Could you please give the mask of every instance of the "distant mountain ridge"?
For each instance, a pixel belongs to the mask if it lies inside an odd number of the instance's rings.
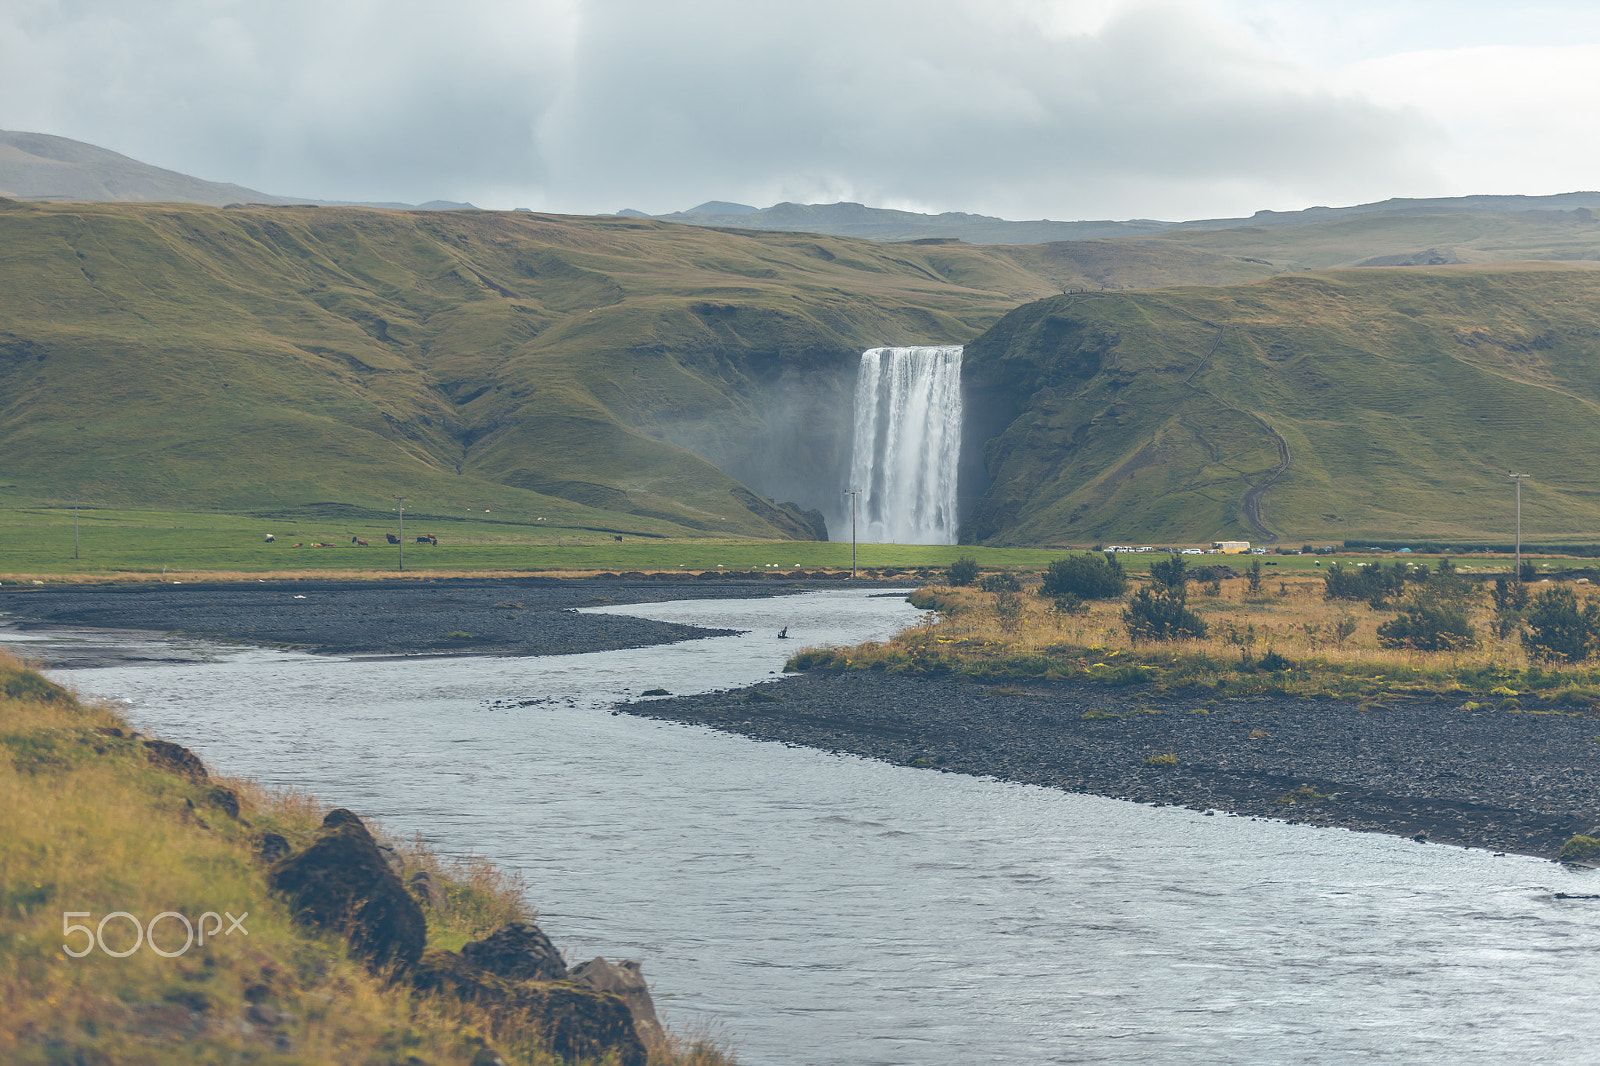
[[[1244,228],[1303,226],[1370,216],[1401,217],[1445,215],[1499,216],[1529,212],[1586,211],[1600,209],[1600,192],[1584,191],[1541,196],[1487,195],[1418,199],[1400,198],[1340,208],[1319,206],[1290,212],[1262,210],[1249,217],[1209,219],[1178,222],[1147,219],[1064,221],[1040,220],[1018,221],[961,212],[947,212],[935,215],[871,207],[851,202],[806,205],[786,202],[762,209],[714,200],[684,211],[652,216],[629,209],[618,214],[696,225],[775,231],[812,232],[876,240],[958,239],[977,244],[1032,244]]]
[[[108,149],[67,138],[41,133],[0,130],[0,197],[28,201],[63,202],[162,202],[225,206],[244,203],[282,205],[357,206],[399,209],[451,210],[474,209],[472,204],[438,200],[420,205],[397,203],[344,203],[274,195],[231,183],[213,182],[147,164]]]

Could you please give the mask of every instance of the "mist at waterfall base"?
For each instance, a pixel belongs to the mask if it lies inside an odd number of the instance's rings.
[[[651,434],[695,453],[772,503],[790,502],[822,512],[831,542],[851,540],[850,488],[857,489],[857,540],[870,543],[955,544],[959,537],[958,468],[965,448],[969,467],[959,471],[974,496],[982,487],[981,439],[963,440],[975,431],[986,437],[998,433],[1005,424],[966,410],[961,385],[963,346],[877,347],[856,355],[842,350],[818,355],[751,382],[742,407],[689,417],[661,417],[646,428]]]
[[[862,353],[855,393],[850,487],[859,491],[855,537],[863,542],[914,544],[955,544],[959,533],[957,485],[962,436],[961,346],[878,347]],[[829,526],[832,540],[849,539],[849,528]]]

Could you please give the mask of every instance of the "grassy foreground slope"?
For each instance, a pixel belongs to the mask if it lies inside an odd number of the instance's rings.
[[[0,652],[0,1060],[10,1064],[98,1062],[105,1064],[236,1063],[317,1064],[424,1062],[465,1066],[493,1061],[548,1066],[558,1063],[535,1020],[501,1015],[370,972],[341,936],[306,923],[270,884],[270,867],[258,849],[274,833],[295,851],[316,840],[325,811],[309,796],[266,792],[248,782],[197,775],[160,756],[109,709],[81,701]],[[532,919],[521,882],[481,860],[441,861],[423,848],[398,844],[407,866],[427,870],[444,894],[426,908],[427,948],[454,951],[504,922]],[[731,1060],[712,1047],[670,1036],[651,1051],[649,1063],[711,1066]],[[196,926],[206,913],[239,917],[237,928],[219,918],[203,943],[186,938],[184,918]],[[152,931],[135,938],[133,919]],[[89,927],[64,935],[64,924]],[[485,1052],[487,1039],[503,1058]]]
[[[1584,537],[1600,522],[1600,476],[1591,460],[1600,452],[1600,272],[1552,266],[1367,270],[1292,275],[1239,287],[1057,296],[1015,311],[967,348],[967,379],[993,402],[1020,395],[1016,417],[986,453],[992,482],[965,535],[984,544],[1033,544],[1148,539],[1193,542],[1214,538],[1334,540],[1390,535],[1505,541],[1514,523],[1508,469],[1533,475],[1524,490],[1524,530],[1535,538]]]

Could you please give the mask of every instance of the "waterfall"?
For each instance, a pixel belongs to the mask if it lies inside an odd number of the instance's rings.
[[[865,542],[955,544],[958,536],[957,478],[962,426],[960,375],[963,351],[962,346],[873,348],[862,354],[856,391],[850,489],[861,490],[857,501],[858,539]]]

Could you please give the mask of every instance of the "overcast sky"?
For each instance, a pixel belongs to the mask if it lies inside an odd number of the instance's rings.
[[[347,200],[468,200],[481,206],[589,213],[632,207],[658,214],[717,198],[755,204],[847,200],[926,211],[963,210],[1015,218],[1199,218],[1417,196],[1600,189],[1600,3],[1353,0],[460,0],[0,0],[0,127],[76,137],[170,169],[284,195]]]

